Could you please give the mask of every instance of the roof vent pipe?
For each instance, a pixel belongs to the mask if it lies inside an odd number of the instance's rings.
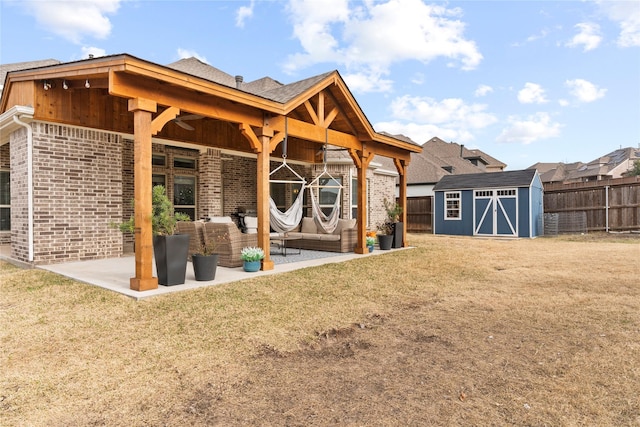
[[[236,84],[236,88],[238,88],[239,89],[243,81],[243,76],[239,75],[236,75],[235,78]]]
[[[460,157],[464,157],[463,155],[464,145],[465,144],[461,144],[460,147]]]

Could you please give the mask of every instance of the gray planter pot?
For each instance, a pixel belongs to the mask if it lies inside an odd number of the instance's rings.
[[[390,250],[392,246],[393,240],[393,235],[384,235],[378,234],[377,236],[380,249],[383,250]]]
[[[178,234],[169,236],[153,236],[153,242],[154,254],[158,279],[158,284],[166,286],[171,286],[185,283],[186,271],[190,236],[187,234]]]
[[[393,242],[392,247],[395,248],[399,248],[403,247],[403,222],[395,222],[397,223],[393,223]]]
[[[196,281],[209,281],[214,280],[217,268],[218,260],[218,254],[206,255],[196,254],[192,254],[192,263],[194,271]]]

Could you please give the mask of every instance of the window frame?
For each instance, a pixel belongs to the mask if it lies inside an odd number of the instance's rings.
[[[461,191],[446,191],[443,195],[444,221],[458,221],[462,220],[462,204]],[[448,201],[457,202],[457,207],[449,207]],[[457,216],[449,216],[449,211],[457,211]]]

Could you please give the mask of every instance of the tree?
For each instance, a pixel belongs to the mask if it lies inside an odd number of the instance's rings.
[[[636,159],[633,164],[633,168],[626,174],[629,176],[640,176],[640,159]]]

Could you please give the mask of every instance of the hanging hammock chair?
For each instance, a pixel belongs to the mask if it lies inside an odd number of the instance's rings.
[[[327,216],[322,210],[318,200],[320,189],[327,186],[320,185],[320,179],[326,176],[329,180],[329,182],[339,182],[327,171],[327,161],[326,157],[327,149],[327,129],[325,129],[325,144],[323,158],[323,170],[315,179],[311,181],[308,187],[310,191],[310,196],[314,221],[318,227],[322,229],[325,233],[330,234],[336,229],[339,220],[341,196],[343,186],[341,184],[338,188],[337,194],[331,211]],[[318,191],[314,192],[314,187]]]
[[[300,184],[301,188],[295,201],[285,212],[280,211],[272,197],[270,197],[270,225],[273,230],[279,233],[285,233],[295,229],[302,220],[303,208],[303,197],[306,184],[306,180],[288,165],[286,160],[287,156],[287,120],[285,116],[285,137],[283,143],[283,152],[282,156],[283,160],[282,164],[268,174],[271,178],[279,169],[285,168],[292,172],[298,180],[286,180],[270,179],[270,183],[281,183]]]

